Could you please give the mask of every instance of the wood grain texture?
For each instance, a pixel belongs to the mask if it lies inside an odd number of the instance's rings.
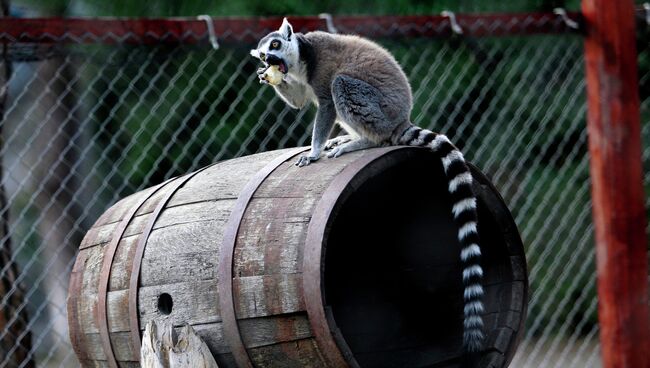
[[[214,300],[219,301],[214,280],[203,281],[189,282],[144,287],[140,287],[139,302],[140,309],[141,331],[146,322],[153,320],[168,320],[175,326],[181,326],[186,322],[194,324],[205,324],[219,322],[221,318]],[[107,298],[107,307],[109,326],[109,332],[120,332],[129,331],[129,321],[124,317],[128,315],[128,290],[109,291]],[[87,293],[83,295],[89,302],[81,304],[78,314],[81,329],[87,333],[98,333],[94,302],[98,298],[96,293]],[[171,315],[162,315],[157,306],[159,294],[168,293],[176,300]]]
[[[306,339],[255,348],[251,348],[248,352],[258,368],[320,368],[326,366],[320,355],[314,339]]]
[[[111,341],[116,358],[120,363],[124,361],[134,361],[134,354],[130,342],[130,336],[128,332],[115,332],[110,334]],[[86,333],[85,337],[86,341],[86,345],[84,346],[88,360],[95,360],[106,361],[106,356],[102,348],[100,337],[99,333]]]
[[[585,49],[588,107],[588,128],[594,223],[595,227],[598,281],[600,340],[604,367],[650,367],[650,322],[648,304],[648,271],[645,197],[642,185],[641,143],[636,44],[636,28],[633,1],[581,0],[586,28]]]
[[[252,318],[305,311],[302,292],[302,274],[283,274],[279,275],[251,276],[233,279],[233,291],[238,319]]]
[[[298,313],[290,315],[285,315],[273,316],[261,319],[249,319],[240,321],[239,323],[242,336],[247,347],[252,348],[271,345],[279,343],[298,340],[308,338],[312,336],[309,325],[308,319],[306,313]]]
[[[232,204],[230,200],[214,200],[194,203],[190,203],[186,205],[172,207],[165,209],[158,219],[154,226],[154,230],[177,225],[190,224],[195,222],[217,220],[227,221],[227,212]],[[108,223],[91,228],[88,232],[85,239],[80,248],[83,249],[106,243],[111,239],[115,230],[117,223]],[[124,234],[124,237],[128,237],[141,234],[149,218],[149,213],[138,215],[131,221]]]

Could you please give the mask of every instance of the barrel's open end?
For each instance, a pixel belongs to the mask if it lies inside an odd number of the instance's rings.
[[[429,152],[408,150],[392,152],[389,159],[378,160],[361,170],[339,197],[325,239],[325,260],[323,269],[325,307],[329,325],[337,344],[352,366],[371,367],[458,367],[462,338],[462,288],[457,231],[450,215],[450,205],[441,163]],[[484,256],[483,263],[486,273],[486,303],[487,311],[484,317],[489,334],[485,356],[499,356],[504,363],[508,358],[508,351],[497,351],[493,340],[499,335],[504,316],[511,312],[508,298],[515,283],[505,230],[495,219],[494,213],[487,209],[482,197],[489,195],[479,188],[479,228]],[[517,328],[510,331],[513,344]],[[478,182],[487,180],[482,175]]]

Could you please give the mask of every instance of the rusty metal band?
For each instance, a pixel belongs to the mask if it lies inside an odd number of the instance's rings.
[[[113,260],[119,243],[123,236],[129,224],[140,208],[149,198],[173,179],[171,179],[154,187],[148,195],[144,195],[125,215],[114,232],[110,242],[106,247],[103,259],[99,282],[97,313],[97,323],[101,342],[109,367],[114,368],[118,367],[111,343],[108,323],[107,304],[107,296],[110,277]]]
[[[289,159],[308,149],[304,146],[298,149],[294,149],[280,155],[260,170],[248,181],[239,195],[224,229],[224,233],[218,266],[218,285],[219,304],[225,340],[229,345],[235,360],[239,368],[253,368],[253,364],[243,343],[237,322],[233,294],[233,277],[232,273],[235,245],[241,221],[248,205],[257,189],[274,170]]]
[[[181,177],[176,178],[168,190],[164,197],[161,198],[152,214],[150,216],[147,224],[139,238],[133,257],[130,276],[128,297],[129,313],[129,322],[132,346],[134,355],[139,362],[140,358],[141,342],[139,323],[138,310],[138,289],[140,270],[142,260],[146,244],[156,221],[171,198],[185,183],[199,173],[210,167],[214,166],[217,163],[207,166],[194,172]]]
[[[324,192],[315,207],[308,227],[303,258],[303,288],[308,318],[318,347],[331,367],[357,367],[356,361],[351,357],[343,355],[341,347],[337,345],[330,328],[324,308],[322,270],[323,254],[323,244],[326,234],[328,223],[342,193],[349,186],[352,179],[356,176],[369,164],[383,156],[395,151],[414,148],[403,146],[394,146],[390,147],[369,150],[357,160],[351,163],[340,173],[335,177]]]

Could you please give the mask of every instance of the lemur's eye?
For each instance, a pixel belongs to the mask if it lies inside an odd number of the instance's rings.
[[[271,44],[271,49],[278,49],[280,46],[280,41],[274,40]]]
[[[259,55],[261,60],[264,61],[265,61],[266,57],[266,54],[262,52],[260,52]]]

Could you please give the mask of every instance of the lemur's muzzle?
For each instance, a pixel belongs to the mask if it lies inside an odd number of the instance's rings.
[[[265,62],[270,65],[276,65],[280,68],[279,69],[281,72],[286,74],[288,72],[288,68],[287,65],[283,59],[277,56],[272,54],[268,54],[266,57]]]

